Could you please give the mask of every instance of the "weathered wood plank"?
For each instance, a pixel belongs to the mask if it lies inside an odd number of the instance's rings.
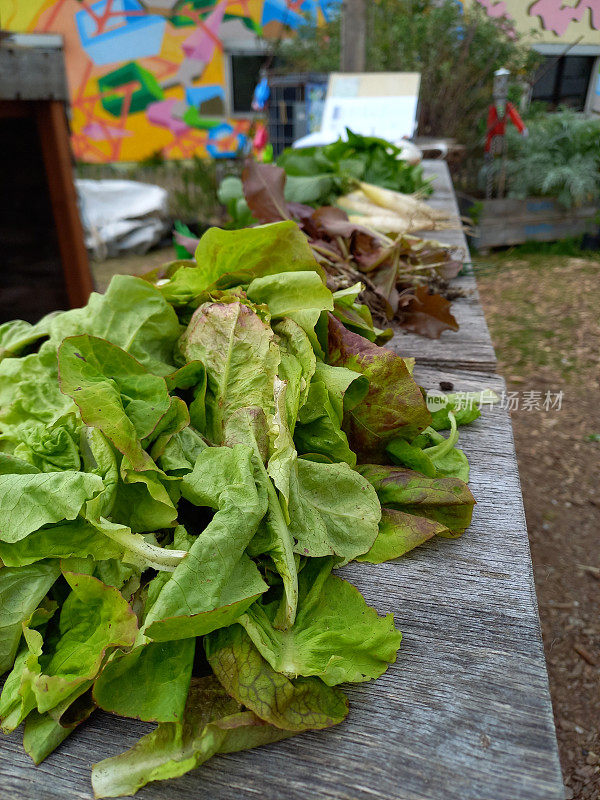
[[[461,432],[461,442],[472,463],[472,489],[478,501],[472,526],[462,539],[432,541],[399,561],[379,566],[351,564],[342,571],[381,612],[393,612],[404,637],[398,660],[380,680],[349,689],[351,711],[348,720],[333,730],[304,734],[279,744],[244,753],[215,758],[197,771],[175,781],[146,788],[139,797],[187,800],[191,797],[319,800],[562,800],[563,793],[516,460],[509,417],[505,411],[495,408]],[[21,800],[65,800],[90,797],[89,772],[91,763],[131,746],[151,725],[98,713],[36,769],[22,751],[18,734],[0,741],[0,781],[6,796]],[[500,378],[471,371],[439,370],[419,367],[415,376],[425,387],[438,389],[440,380],[452,382],[456,391],[490,387],[500,394],[504,384]]]
[[[493,372],[496,368],[496,357],[479,298],[475,278],[467,265],[467,273],[454,280],[451,286],[465,290],[466,296],[453,301],[452,311],[460,326],[458,331],[445,331],[437,341],[398,330],[387,346],[403,355],[417,357],[420,364],[436,366],[452,365],[457,368]],[[458,207],[447,165],[444,161],[425,160],[423,164],[425,177],[434,177],[434,194],[428,200],[432,205],[448,212],[458,225]],[[470,266],[470,255],[462,227],[457,227],[449,230],[421,233],[422,237],[435,239],[462,251],[466,264]]]

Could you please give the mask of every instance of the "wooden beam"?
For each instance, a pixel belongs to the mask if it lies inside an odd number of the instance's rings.
[[[341,37],[341,57],[340,68],[342,72],[364,72],[366,64],[366,0],[344,0],[342,14]]]
[[[37,105],[37,124],[56,228],[60,253],[69,300],[72,307],[85,305],[93,288],[93,284],[78,208],[76,191],[73,180],[73,171],[67,124],[64,105],[61,101],[40,101]]]

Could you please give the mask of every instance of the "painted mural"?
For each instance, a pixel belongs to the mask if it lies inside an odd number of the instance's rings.
[[[561,39],[570,42],[576,41],[581,44],[589,44],[600,45],[600,0],[473,0],[486,9],[489,17],[507,17],[513,21],[516,29],[524,34],[535,31],[535,41],[542,43],[554,43]]]
[[[327,18],[339,0],[25,0],[1,0],[3,28],[10,30],[60,33],[63,37],[67,75],[71,99],[72,146],[76,159],[87,162],[140,161],[160,151],[166,158],[188,158],[195,154],[222,157],[235,153],[244,142],[250,126],[249,119],[226,119],[226,101],[224,45],[229,41],[258,37],[275,38],[298,27],[307,13],[317,19]]]

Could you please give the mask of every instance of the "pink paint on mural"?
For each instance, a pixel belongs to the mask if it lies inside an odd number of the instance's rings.
[[[600,30],[600,0],[579,0],[575,6],[565,6],[563,0],[538,0],[529,7],[529,16],[539,16],[542,25],[546,30],[550,30],[560,37],[566,34],[571,22],[580,22],[589,10],[591,17],[591,24],[594,29]]]
[[[504,16],[510,16],[505,0],[478,0],[479,4],[486,9],[488,16],[495,18],[500,18]]]
[[[186,133],[189,129],[187,124],[181,120],[173,116],[173,112],[177,106],[183,105],[182,101],[174,98],[154,103],[148,106],[146,110],[146,116],[149,122],[168,129],[176,136]]]
[[[216,47],[222,47],[218,36],[219,30],[228,4],[227,0],[222,0],[215,9],[185,41],[183,45],[183,50],[189,58],[207,63],[211,59]]]
[[[104,123],[93,122],[86,125],[82,128],[82,133],[92,140],[99,141],[110,139],[112,140],[127,137],[133,136],[133,133],[129,131],[104,124]]]

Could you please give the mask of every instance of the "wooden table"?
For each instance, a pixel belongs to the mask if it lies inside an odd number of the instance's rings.
[[[342,725],[326,731],[306,733],[277,744],[244,753],[214,758],[201,768],[177,780],[152,784],[140,792],[140,798],[192,799],[330,800],[560,800],[564,797],[511,424],[507,411],[496,406],[471,425],[461,429],[461,444],[471,463],[471,488],[477,500],[472,526],[460,540],[433,540],[397,561],[377,566],[352,564],[341,571],[381,613],[392,612],[404,636],[397,661],[380,680],[349,688],[350,715]],[[66,800],[91,797],[90,764],[128,748],[153,725],[97,713],[36,769],[24,752],[18,732],[0,741],[0,782],[4,796],[23,800]],[[440,389],[440,381],[452,383],[456,392],[489,388],[501,395],[505,383],[494,373],[495,359],[482,312],[475,295],[468,301],[472,306],[472,325],[463,329],[463,342],[473,346],[465,351],[445,333],[439,342],[398,335],[394,341],[405,355],[414,342],[414,354],[420,357],[415,377],[426,389]],[[448,177],[444,164],[433,162],[440,175]]]
[[[470,258],[466,240],[461,227],[453,229],[420,234],[460,249],[464,255],[466,263],[465,273],[453,281],[452,285],[463,290],[467,295],[452,302],[452,311],[460,326],[459,331],[444,331],[439,340],[430,340],[399,330],[387,346],[406,356],[414,356],[423,365],[453,365],[459,368],[494,372],[496,367],[496,357],[480,302],[475,278],[470,269]],[[427,160],[423,162],[425,176],[433,179],[434,194],[426,202],[449,213],[459,227],[459,213],[448,168],[444,161]]]

